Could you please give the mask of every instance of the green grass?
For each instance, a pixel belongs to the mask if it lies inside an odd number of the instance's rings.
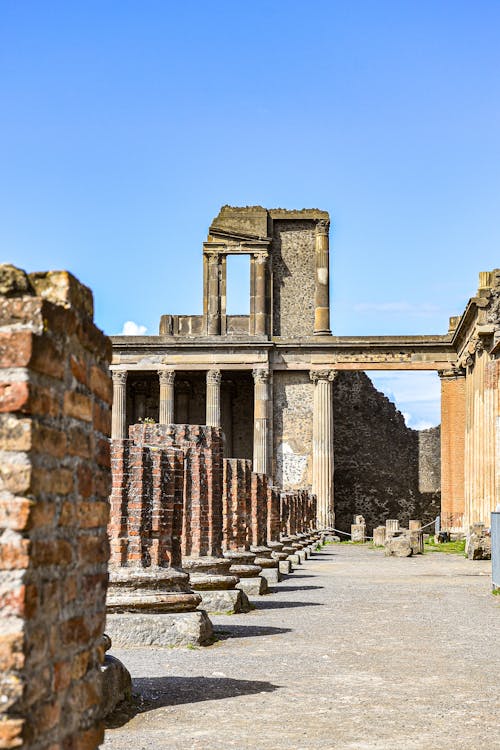
[[[442,543],[435,542],[435,536],[431,536],[424,544],[424,552],[441,552],[449,554],[454,554],[465,555],[465,539]]]
[[[492,590],[492,594],[495,596],[500,596],[500,588],[496,588]]]

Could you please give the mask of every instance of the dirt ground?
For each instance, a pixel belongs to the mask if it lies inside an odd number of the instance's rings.
[[[408,559],[385,558],[382,551],[359,545],[339,544],[325,547],[267,595],[254,600],[257,609],[246,615],[212,616],[220,640],[208,648],[111,650],[132,672],[138,707],[136,715],[126,721],[123,714],[106,733],[105,750],[194,749],[306,750],[325,748],[339,750],[492,750],[500,747],[500,597],[491,596],[491,563],[469,561],[460,556],[431,553]]]

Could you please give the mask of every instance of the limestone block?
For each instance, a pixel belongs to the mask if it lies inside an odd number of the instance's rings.
[[[203,590],[199,591],[202,597],[201,608],[209,613],[232,613],[230,614],[245,613],[251,610],[251,605],[245,592],[240,589],[233,589],[231,590]]]
[[[401,535],[399,536],[393,536],[388,538],[385,543],[385,556],[408,557],[414,554],[409,536],[405,535]]]
[[[121,614],[107,614],[106,629],[116,647],[122,648],[148,646],[163,647],[197,645],[208,645],[212,642],[213,634],[212,624],[207,614],[203,609],[192,612],[156,614],[127,613]]]
[[[259,596],[268,593],[268,584],[266,579],[261,576],[250,578],[242,578],[236,587],[243,591],[249,596]]]
[[[279,563],[279,570],[281,574],[283,574],[287,575],[293,573],[293,568],[292,564],[290,560],[286,559],[287,560],[280,560]]]
[[[374,546],[384,546],[385,542],[386,534],[386,526],[379,526],[373,529],[373,542]]]
[[[356,542],[364,542],[366,539],[366,527],[364,523],[356,523],[351,525],[351,541]],[[362,518],[362,516],[358,516],[355,518]]]
[[[278,566],[278,562],[276,568],[263,568],[260,575],[266,579],[269,584],[278,584],[281,580],[281,575]]]

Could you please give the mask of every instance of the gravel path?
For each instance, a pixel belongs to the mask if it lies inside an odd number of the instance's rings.
[[[500,653],[499,640],[500,598],[490,595],[490,563],[470,562],[459,556],[432,553],[408,559],[385,558],[382,552],[364,546],[343,544],[325,547],[270,594],[257,600],[257,609],[246,615],[212,617],[221,640],[210,648],[111,650],[129,668],[134,679],[134,690],[142,695],[142,709],[124,725],[106,731],[105,750],[196,749],[306,750],[323,748],[345,750],[493,750],[500,747]]]

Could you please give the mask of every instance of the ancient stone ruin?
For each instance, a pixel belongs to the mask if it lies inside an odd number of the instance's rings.
[[[0,266],[0,574],[1,748],[90,750],[103,741],[103,716],[131,689],[126,670],[106,653],[114,641],[126,645],[210,644],[213,635],[210,612],[247,612],[249,596],[261,596],[311,556],[318,541],[340,523],[360,543],[370,537],[391,556],[422,553],[424,528],[441,503],[441,526],[450,533],[469,532],[468,555],[473,559],[489,557],[489,513],[500,501],[499,413],[500,271],[481,274],[479,291],[445,336],[355,338],[331,336],[328,288],[328,213],[315,210],[293,211],[224,207],[212,224],[203,250],[205,287],[204,312],[201,316],[162,316],[159,336],[113,338],[113,359],[109,340],[94,326],[92,293],[66,272],[28,274],[10,265]],[[418,434],[407,429],[401,416],[360,371],[385,368],[438,370],[442,384],[442,428]],[[226,258],[232,253],[249,255],[251,267],[250,316],[226,315]]]

